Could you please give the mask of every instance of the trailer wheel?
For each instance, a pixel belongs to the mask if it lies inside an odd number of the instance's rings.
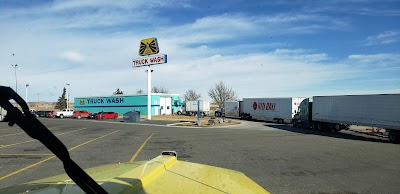
[[[297,127],[297,121],[295,119],[293,122],[293,127]]]
[[[390,130],[388,137],[389,137],[390,142],[395,143],[400,143],[400,134],[399,132],[394,130]]]

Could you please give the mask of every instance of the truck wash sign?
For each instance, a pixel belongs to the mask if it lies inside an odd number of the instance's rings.
[[[276,109],[276,103],[260,103],[254,102],[253,105],[253,109],[255,110],[259,109],[257,110],[270,111],[275,111]]]
[[[80,105],[90,105],[107,104],[119,104],[124,103],[124,98],[120,97],[116,97],[114,98],[94,98],[84,99],[80,99]]]
[[[161,55],[153,55],[146,57],[138,58],[133,60],[133,65],[131,66],[136,67],[145,66],[157,64],[167,63],[167,55],[163,54],[159,54]]]

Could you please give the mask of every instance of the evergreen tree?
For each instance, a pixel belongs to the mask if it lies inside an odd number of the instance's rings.
[[[59,98],[55,106],[55,109],[62,110],[62,109],[66,109],[67,105],[66,93],[66,89],[64,86],[63,91],[62,95]]]

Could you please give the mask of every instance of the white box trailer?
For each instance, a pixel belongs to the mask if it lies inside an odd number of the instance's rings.
[[[300,104],[298,113],[294,119],[293,124],[294,127],[301,126],[321,130],[327,129],[337,131],[347,128],[350,125],[359,125],[382,128],[388,132],[390,141],[396,143],[400,143],[400,94],[375,94],[371,95],[354,95],[332,96],[314,96],[312,100],[306,99]]]
[[[359,125],[383,128],[388,129],[400,129],[400,94],[386,94],[384,95],[357,95],[335,96],[314,96],[312,106],[312,120],[315,121],[330,123],[339,123],[351,125]]]
[[[291,123],[294,116],[295,115],[299,105],[306,98],[298,97],[290,97],[286,98],[244,98],[242,104],[243,112],[240,113],[242,118],[254,119],[258,120],[271,121],[279,123]]]
[[[184,109],[184,114],[189,115],[196,115],[198,111],[198,101],[186,101]],[[200,100],[200,112],[204,115],[209,115],[210,111],[210,101]]]

